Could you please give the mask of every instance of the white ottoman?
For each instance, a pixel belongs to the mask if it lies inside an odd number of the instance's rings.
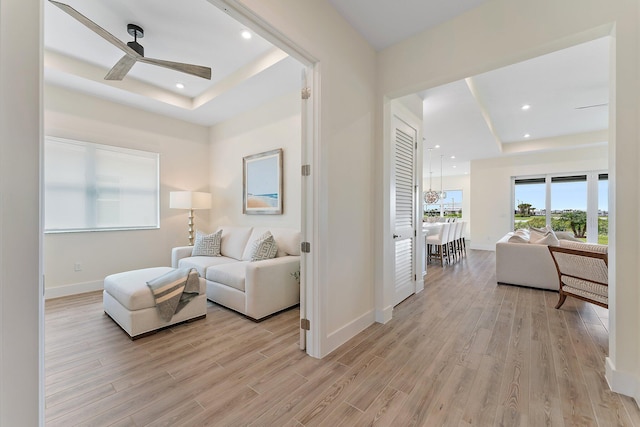
[[[161,318],[155,306],[155,300],[147,282],[173,270],[171,267],[155,267],[124,272],[107,276],[104,280],[103,303],[104,310],[131,338],[135,339],[169,326],[186,321],[201,319],[206,316],[206,284],[204,279],[200,278],[199,295],[193,299],[167,322]]]

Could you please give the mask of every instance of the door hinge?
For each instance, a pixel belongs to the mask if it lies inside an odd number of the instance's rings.
[[[417,281],[417,276],[418,275],[414,274],[414,281]]]
[[[417,237],[417,230],[414,230],[414,237]]]
[[[311,249],[310,243],[308,242],[301,242],[301,252],[306,253],[310,253]]]
[[[301,166],[301,172],[302,176],[310,176],[311,174],[311,168],[310,164],[306,164]]]
[[[310,321],[307,319],[300,319],[300,328],[304,330],[310,330]]]
[[[304,87],[306,88],[302,88],[301,93],[301,98],[304,100],[306,100],[310,98],[311,96],[311,89],[308,87]]]

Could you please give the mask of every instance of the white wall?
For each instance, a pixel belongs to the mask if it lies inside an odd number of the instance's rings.
[[[212,196],[209,229],[213,232],[219,225],[242,225],[287,227],[301,229],[301,103],[299,91],[295,91],[270,102],[258,108],[239,115],[227,121],[217,124],[210,129],[211,150],[210,155],[210,185]],[[283,148],[283,215],[247,215],[242,213],[243,194],[243,157],[279,148]]]
[[[320,81],[312,100],[319,96],[319,120],[316,124],[318,137],[311,178],[317,187],[315,204],[316,226],[312,233],[311,243],[316,275],[315,304],[308,313],[313,324],[319,326],[318,342],[309,343],[312,353],[320,357],[334,349],[373,322],[373,237],[374,233],[373,214],[374,96],[376,73],[376,52],[335,10],[327,1],[276,0],[267,2],[260,0],[238,0],[240,4],[248,9],[319,62]],[[325,321],[318,325],[318,312],[323,312]]]
[[[39,425],[44,405],[39,399],[39,378],[43,373],[39,352],[41,341],[41,309],[39,191],[39,152],[41,140],[41,115],[40,38],[41,0],[0,0],[0,114],[0,427]]]
[[[529,175],[598,171],[608,170],[608,149],[606,145],[595,147],[515,156],[491,159],[476,160],[471,162],[471,219],[474,225],[471,235],[471,249],[495,250],[495,243],[513,228],[512,221],[512,177]]]
[[[102,288],[102,280],[106,275],[127,270],[170,264],[171,247],[188,244],[187,219],[188,211],[169,208],[169,192],[175,190],[209,191],[209,153],[208,128],[157,115],[96,98],[55,86],[46,85],[44,93],[45,108],[44,121],[46,135],[130,148],[160,153],[160,228],[155,230],[115,231],[46,234],[44,238],[44,257],[46,298]],[[208,225],[209,211],[195,211],[195,227]],[[77,261],[82,264],[82,271],[74,272],[74,265]]]
[[[607,35],[613,34],[612,90],[610,96],[609,162],[610,196],[610,323],[610,356],[607,361],[607,378],[613,389],[640,398],[640,336],[637,332],[640,327],[640,249],[638,239],[640,225],[637,213],[640,202],[640,176],[637,165],[640,159],[640,83],[637,77],[640,73],[640,2],[624,0],[542,0],[533,2],[525,0],[491,0],[456,18],[383,50],[378,57],[379,101],[434,87]],[[483,226],[474,221],[474,234]],[[499,230],[492,229],[490,239],[499,234]],[[380,139],[385,135],[379,130]]]

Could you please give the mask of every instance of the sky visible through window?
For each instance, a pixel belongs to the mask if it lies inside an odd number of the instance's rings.
[[[567,209],[582,210],[586,211],[587,206],[585,182],[567,182],[560,185],[552,184],[552,210],[563,210]],[[516,185],[515,190],[515,205],[522,203],[526,203],[530,204],[537,210],[544,209],[545,205],[545,184],[529,184],[527,185]],[[600,180],[598,183],[598,209],[602,211],[608,211],[608,180]]]

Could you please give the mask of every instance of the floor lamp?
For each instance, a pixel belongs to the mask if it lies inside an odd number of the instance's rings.
[[[211,206],[211,193],[186,191],[176,191],[174,192],[170,192],[170,208],[179,209],[189,209],[189,214],[188,231],[189,245],[193,247],[194,241],[194,215],[193,211],[196,209],[209,209]]]

